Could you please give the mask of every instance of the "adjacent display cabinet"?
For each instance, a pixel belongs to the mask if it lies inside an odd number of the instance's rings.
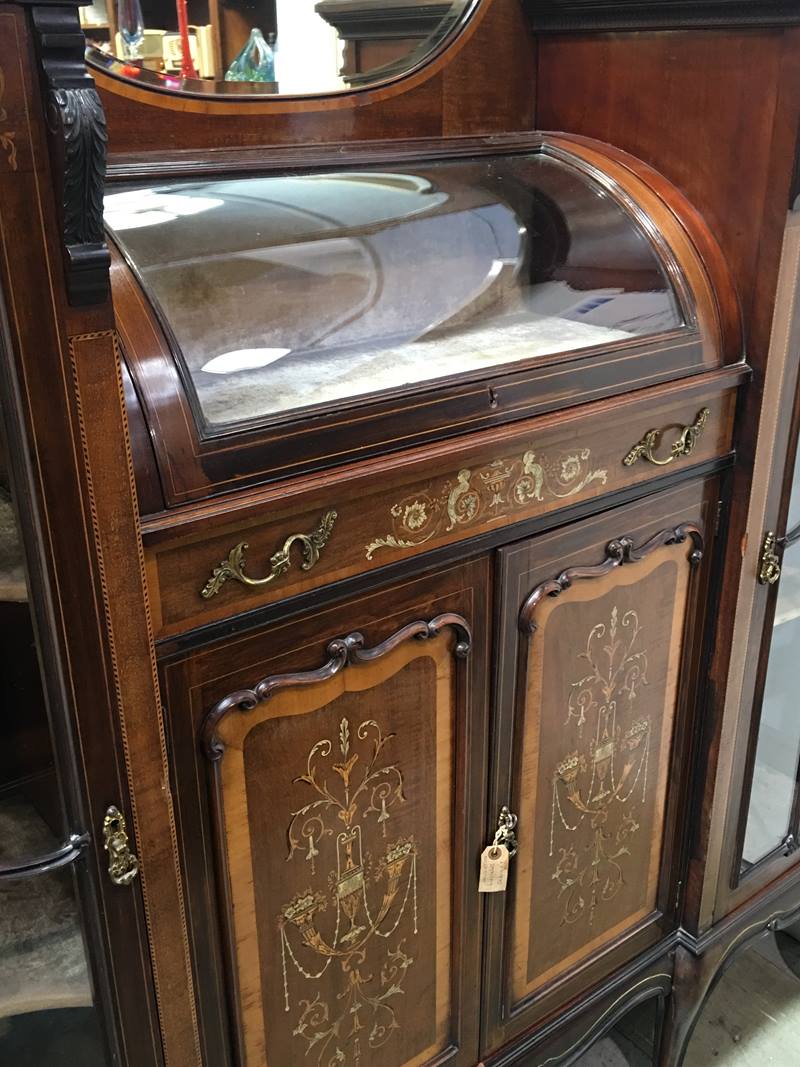
[[[791,711],[797,414],[798,225],[787,209],[795,147],[776,108],[770,153],[744,223],[715,224],[730,192],[712,180],[683,183],[681,165],[635,141],[631,99],[619,99],[618,138],[590,128],[595,102],[547,95],[559,56],[583,50],[582,79],[593,78],[591,26],[574,38],[545,4],[541,23],[516,0],[410,8],[429,45],[329,96],[215,95],[210,85],[160,82],[133,62],[86,60],[77,8],[0,2],[0,247],[3,450],[0,468],[0,617],[10,696],[0,726],[0,990],[0,1060],[134,1067],[434,1067],[527,1067],[574,1063],[631,1011],[646,1007],[653,1064],[676,1067],[714,977],[750,938],[797,918],[800,738]],[[758,291],[736,241],[760,233]],[[537,133],[536,114],[562,108],[564,133]],[[687,142],[686,154],[721,153],[710,119],[703,144]],[[629,29],[631,54],[661,38]],[[656,86],[640,85],[640,108],[654,107]],[[776,50],[792,29],[769,30]]]

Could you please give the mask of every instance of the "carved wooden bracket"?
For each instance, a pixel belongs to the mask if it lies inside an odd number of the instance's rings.
[[[86,41],[80,25],[77,7],[35,5],[31,11],[41,66],[45,80],[45,103],[51,137],[51,156],[59,200],[62,245],[68,301],[72,306],[85,306],[105,302],[110,296],[110,255],[106,245],[103,224],[103,199],[106,164],[107,133],[103,108],[93,80],[87,72],[84,57]]]
[[[328,659],[321,667],[307,671],[282,675],[274,675],[261,680],[251,689],[235,691],[220,700],[207,714],[201,728],[202,745],[209,760],[219,760],[224,754],[224,745],[217,733],[220,723],[229,712],[236,710],[244,712],[251,711],[281,689],[312,685],[325,681],[351,665],[373,662],[388,654],[409,639],[426,640],[434,638],[448,627],[455,631],[457,642],[452,653],[459,658],[465,658],[470,652],[472,636],[469,624],[461,615],[444,613],[428,621],[415,621],[403,627],[375,647],[364,648],[364,636],[357,632],[332,640],[327,647]]]

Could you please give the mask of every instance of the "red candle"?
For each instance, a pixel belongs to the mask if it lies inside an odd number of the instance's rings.
[[[176,0],[176,6],[182,54],[181,67],[181,73],[184,78],[198,78],[199,76],[193,62],[190,48],[187,9],[187,0]]]

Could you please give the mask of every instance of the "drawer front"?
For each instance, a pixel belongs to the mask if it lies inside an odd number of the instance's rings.
[[[642,391],[624,400],[588,405],[558,416],[532,420],[497,433],[338,473],[335,478],[315,479],[222,507],[218,502],[184,515],[152,521],[145,526],[145,549],[157,637],[165,637],[438,548],[640,484],[678,468],[723,456],[730,450],[737,377],[742,373],[727,371],[675,386]]]

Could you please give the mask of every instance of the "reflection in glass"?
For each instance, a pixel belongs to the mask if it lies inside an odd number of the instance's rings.
[[[225,81],[242,82],[275,82],[274,53],[258,28],[253,28],[247,42],[231,64],[225,75]]]
[[[105,67],[123,78],[178,92],[308,95],[347,91],[401,76],[421,63],[458,29],[477,4],[477,0],[293,0],[260,0],[257,4],[240,0],[222,0],[208,4],[190,3],[186,11],[186,0],[150,0],[145,4],[147,29],[135,48],[126,39],[136,23],[129,10],[139,0],[119,0],[118,16],[107,21],[92,14],[83,18],[92,65]],[[266,76],[266,64],[240,61],[255,31],[274,54],[270,78]],[[181,62],[182,40],[189,38],[189,63]]]
[[[139,0],[118,0],[117,7],[117,14],[118,30],[123,46],[123,59],[140,59],[142,52],[142,47],[144,40],[144,21]]]
[[[780,845],[789,830],[800,751],[800,716],[797,712],[797,694],[800,689],[800,661],[797,650],[800,646],[800,546],[793,546],[784,552],[765,685],[743,855],[743,862],[746,868]]]
[[[17,881],[0,877],[0,1064],[18,1067],[103,1067],[108,1062],[93,1001],[71,867]],[[30,609],[22,547],[8,483],[0,466],[0,667],[4,692],[3,712],[0,718],[0,866],[14,866],[57,849],[68,837],[56,773]]]
[[[106,223],[161,313],[207,432],[236,423],[265,418],[550,355],[626,341],[679,327],[684,321],[662,265],[638,224],[608,193],[568,165],[541,153],[482,160],[434,164],[391,173],[366,171],[174,184],[112,192],[106,199]]]

